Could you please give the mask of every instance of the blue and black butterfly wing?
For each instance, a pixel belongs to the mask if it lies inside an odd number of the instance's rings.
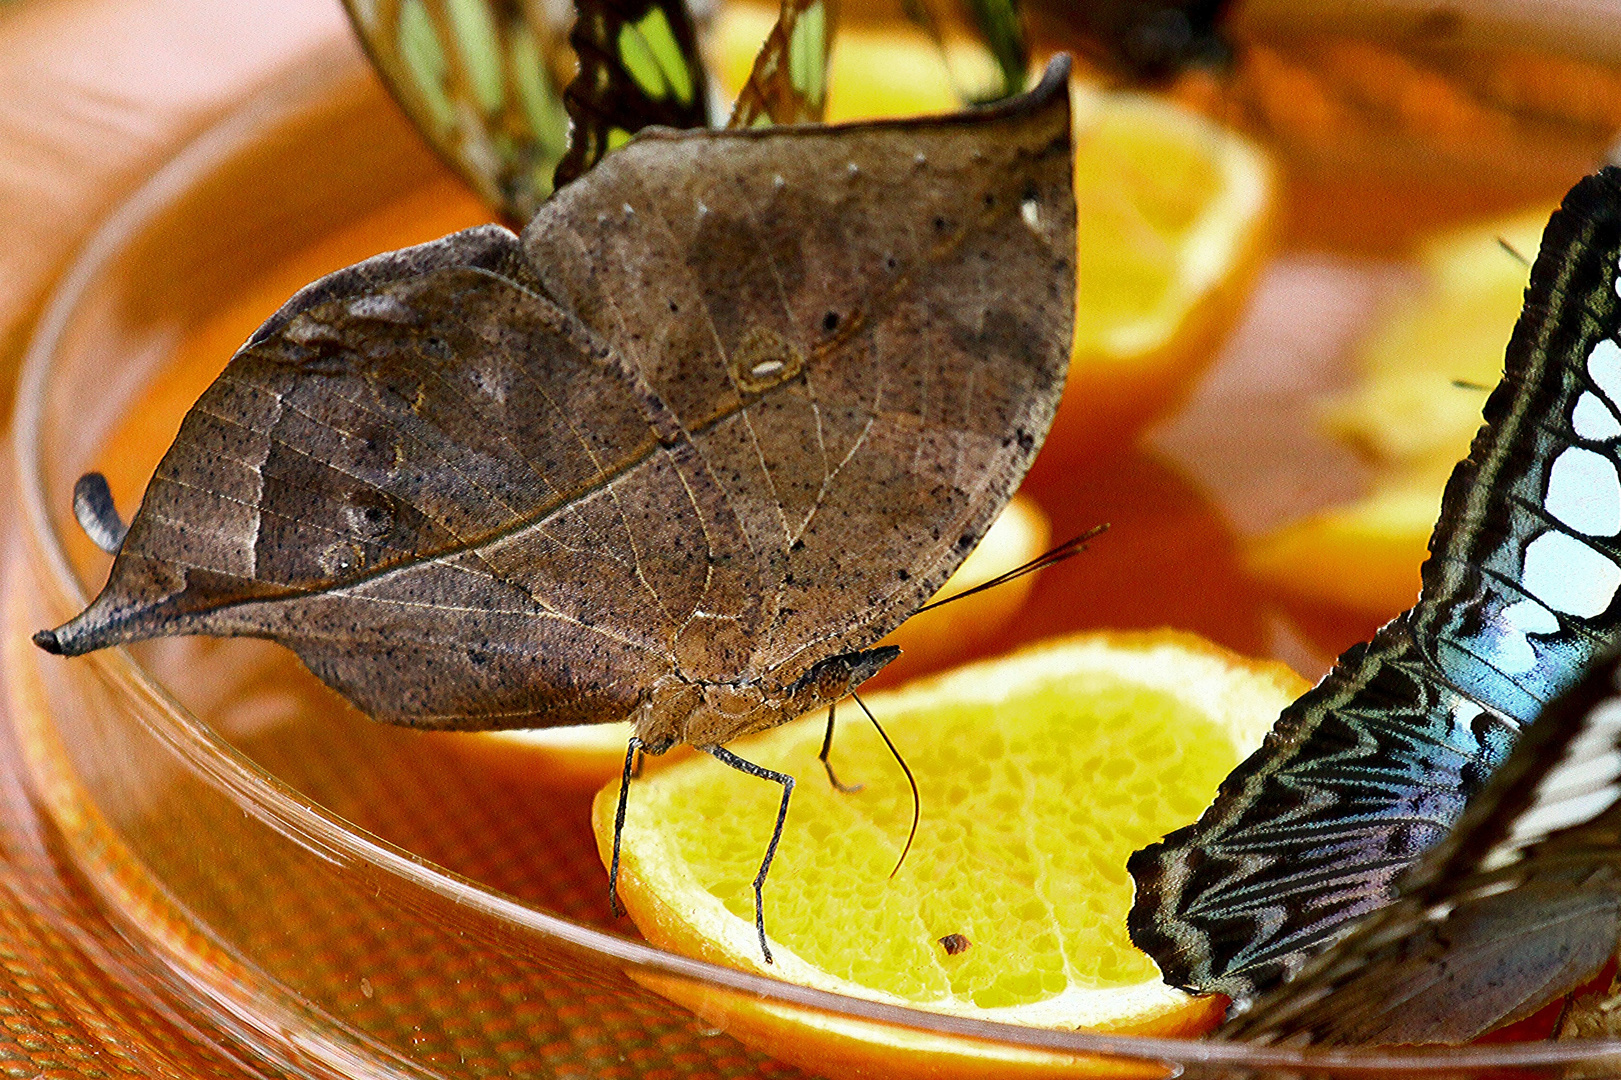
[[[1343,939],[1219,1030],[1222,1039],[1279,1044],[1462,1043],[1532,1013],[1594,975],[1615,952],[1621,925],[1621,692],[1616,684],[1621,665],[1612,656],[1599,664],[1537,719],[1447,837],[1424,854],[1399,881],[1396,899],[1359,923]]]
[[[710,127],[709,92],[693,20],[684,0],[577,0],[577,20],[569,38],[579,59],[579,71],[564,92],[564,102],[571,124],[568,150],[556,167],[555,184],[558,188],[585,172],[609,151],[625,143],[644,126],[657,125],[676,128]]]
[[[399,104],[437,152],[472,185],[481,197],[515,226],[526,224],[552,190],[552,175],[567,146],[568,120],[550,61],[561,49],[562,30],[538,17],[537,5],[512,0],[375,0],[369,3],[344,0],[351,21],[370,58]]]
[[[1246,999],[1275,984],[1347,929],[1353,919],[1389,902],[1396,879],[1417,856],[1441,839],[1512,747],[1520,731],[1621,633],[1621,473],[1621,349],[1618,332],[1617,256],[1621,253],[1621,171],[1608,169],[1577,184],[1548,224],[1521,318],[1508,347],[1505,378],[1486,403],[1485,425],[1447,486],[1418,605],[1343,656],[1322,683],[1285,710],[1261,748],[1230,775],[1201,819],[1131,857],[1138,897],[1127,921],[1131,934],[1174,985]]]

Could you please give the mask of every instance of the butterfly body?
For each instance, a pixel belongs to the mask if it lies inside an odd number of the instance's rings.
[[[1061,64],[1032,96],[958,119],[722,133],[653,131],[551,198],[521,236],[491,225],[369,260],[308,286],[259,330],[188,414],[121,546],[106,588],[81,616],[35,640],[65,654],[165,634],[259,635],[286,642],[322,678],[376,718],[427,728],[529,727],[634,719],[647,748],[718,744],[840,698],[895,654],[870,647],[932,594],[979,539],[1027,466],[1054,411],[1067,364],[1074,245],[1067,90]]]
[[[1418,605],[1339,660],[1323,683],[1287,709],[1261,749],[1232,773],[1201,820],[1131,858],[1139,894],[1129,920],[1133,936],[1176,985],[1246,999],[1275,984],[1346,930],[1353,918],[1388,903],[1401,871],[1445,835],[1527,726],[1621,635],[1621,445],[1621,300],[1616,285],[1621,244],[1621,173],[1608,170],[1576,187],[1551,222],[1508,353],[1505,378],[1485,406],[1486,425],[1447,486]]]

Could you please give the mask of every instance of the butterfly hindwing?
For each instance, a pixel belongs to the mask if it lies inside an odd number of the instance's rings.
[[[1621,250],[1621,172],[1609,169],[1578,184],[1550,222],[1507,357],[1505,379],[1487,402],[1484,427],[1447,487],[1417,605],[1342,658],[1323,682],[1285,711],[1263,747],[1233,771],[1200,821],[1135,854],[1129,864],[1139,891],[1129,919],[1131,934],[1176,985],[1244,998],[1269,987],[1346,929],[1350,919],[1386,903],[1400,871],[1446,833],[1527,724],[1617,637],[1621,619],[1615,597],[1621,582],[1621,418],[1621,347],[1617,343],[1617,257]]]
[[[555,183],[558,188],[584,173],[609,150],[615,149],[644,127],[702,128],[710,126],[709,91],[694,24],[685,0],[577,0],[578,16],[570,38],[579,60],[579,71],[565,91],[564,99],[571,125],[568,151],[556,168]]]
[[[553,172],[567,145],[568,119],[548,61],[560,48],[562,34],[532,14],[533,6],[512,0],[381,0],[370,3],[344,0],[354,28],[394,97],[438,153],[472,185],[481,197],[516,226],[528,221],[551,190]]]
[[[1221,1038],[1280,1044],[1461,1043],[1528,1014],[1592,976],[1615,953],[1621,920],[1621,702],[1617,660],[1609,657],[1537,719],[1445,839],[1425,853],[1398,882],[1397,898],[1359,923],[1348,935],[1221,1030]]]

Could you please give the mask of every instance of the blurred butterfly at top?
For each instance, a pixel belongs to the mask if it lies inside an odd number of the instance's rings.
[[[563,33],[572,16],[565,5],[528,0],[344,0],[351,19],[374,64],[400,105],[438,153],[513,225],[526,224],[553,189],[583,173],[605,153],[623,144],[644,126],[698,128],[711,126],[711,93],[700,53],[694,20],[684,0],[580,0],[571,33]],[[764,45],[728,126],[817,121],[822,118],[835,0],[783,0],[779,21]],[[578,71],[563,93],[558,91],[577,55]]]
[[[1128,921],[1133,940],[1155,958],[1169,981],[1190,990],[1227,993],[1240,1005],[1274,986],[1347,931],[1357,919],[1389,903],[1405,870],[1447,835],[1523,733],[1621,637],[1621,490],[1621,171],[1609,168],[1575,186],[1548,224],[1520,318],[1508,346],[1504,379],[1485,405],[1485,425],[1447,485],[1417,605],[1344,655],[1319,685],[1285,710],[1261,749],[1234,770],[1200,820],[1131,857],[1138,895]]]

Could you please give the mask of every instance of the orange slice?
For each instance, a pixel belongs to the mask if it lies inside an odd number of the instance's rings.
[[[1419,253],[1426,287],[1387,315],[1362,343],[1357,358],[1363,375],[1359,385],[1331,402],[1324,413],[1328,428],[1360,449],[1377,467],[1370,492],[1360,500],[1324,510],[1253,541],[1245,554],[1251,573],[1285,596],[1387,619],[1416,600],[1420,573],[1447,479],[1479,430],[1486,392],[1500,380],[1506,346],[1522,305],[1530,268],[1504,246],[1533,259],[1551,209],[1546,207],[1436,237]]]
[[[839,993],[961,1016],[1031,1025],[1156,1034],[1192,1034],[1214,1023],[1224,1006],[1220,999],[1195,999],[1164,984],[1150,959],[1130,945],[1123,923],[1133,892],[1124,864],[1131,851],[1196,818],[1230,768],[1259,743],[1282,707],[1306,688],[1300,677],[1278,663],[1246,660],[1188,633],[1084,633],[867,699],[915,774],[923,799],[918,838],[897,875],[890,876],[911,822],[911,792],[871,726],[845,712],[831,755],[842,780],[865,785],[855,794],[833,790],[817,761],[825,720],[816,715],[730,746],[741,757],[799,778],[765,896],[765,921],[776,963],[765,966],[754,928],[751,883],[772,829],[780,788],[699,755],[641,778],[631,788],[623,840],[619,895],[644,936],[662,947]],[[877,1075],[967,1075],[1017,1064],[980,1044],[918,1034],[902,1040],[887,1029],[827,1021],[778,1006],[659,980],[656,987],[700,1011],[709,1021],[770,1054],[823,1074],[864,1066]],[[618,782],[598,793],[593,818],[603,858],[610,855]],[[1069,1059],[1026,1055],[1019,1060],[1036,1071],[1075,1064]],[[967,946],[952,954],[941,942],[958,934]]]

